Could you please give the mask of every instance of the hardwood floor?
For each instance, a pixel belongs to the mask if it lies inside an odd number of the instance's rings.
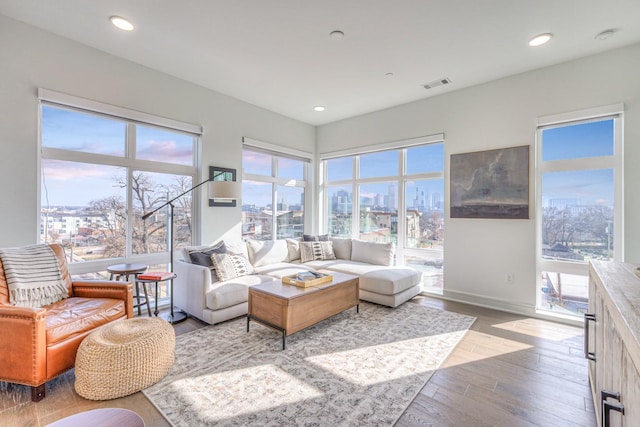
[[[583,329],[555,323],[428,297],[417,297],[411,302],[478,317],[471,329],[441,367],[432,377],[398,421],[396,426],[471,427],[497,426],[514,427],[538,426],[587,427],[596,425],[583,350]],[[64,417],[83,411],[97,408],[116,407],[131,409],[141,415],[148,427],[161,427],[170,425],[141,392],[119,399],[99,402],[89,401],[78,396],[73,389],[74,373],[70,371],[47,384],[47,398],[36,404],[32,403],[27,387],[0,382],[0,426],[42,426]],[[174,327],[177,335],[205,326],[203,322],[190,318]]]

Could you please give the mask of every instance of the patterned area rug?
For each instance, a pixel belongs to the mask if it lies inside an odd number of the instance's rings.
[[[390,426],[399,418],[436,369],[453,349],[476,318],[409,303],[394,309],[362,302],[359,315],[351,309],[288,337],[286,350],[282,351],[281,334],[251,321],[251,332],[246,333],[246,317],[207,327],[176,337],[176,360],[172,371],[160,382],[145,390],[145,394],[174,426],[222,425],[289,426],[342,426],[365,425]]]

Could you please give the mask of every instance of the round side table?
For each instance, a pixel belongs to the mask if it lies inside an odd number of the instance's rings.
[[[127,263],[108,266],[107,270],[110,274],[110,280],[119,280],[123,277],[125,281],[129,281],[129,276],[133,276],[135,285],[135,294],[133,297],[137,302],[132,306],[137,309],[139,317],[141,314],[141,306],[146,305],[149,317],[151,313],[148,295],[146,286],[142,284],[144,295],[141,295],[137,279],[137,275],[146,271],[149,266],[142,264],[136,264]]]

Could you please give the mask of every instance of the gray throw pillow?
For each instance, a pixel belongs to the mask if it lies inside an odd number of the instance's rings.
[[[303,234],[303,241],[305,242],[324,241],[328,241],[329,239],[328,235],[327,234],[323,235],[309,235]]]
[[[214,269],[214,267],[211,258],[212,254],[220,254],[227,253],[227,249],[224,241],[220,241],[212,246],[206,247],[198,247],[191,249],[185,249],[185,251],[188,256],[191,263],[207,267],[210,269]]]

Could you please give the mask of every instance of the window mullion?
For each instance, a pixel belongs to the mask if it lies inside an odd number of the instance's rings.
[[[127,167],[127,200],[126,243],[125,256],[128,257],[132,256],[133,252],[133,217],[133,167]],[[136,130],[135,125],[131,123],[127,123],[126,132],[126,157],[132,165],[135,158],[136,146]]]
[[[396,184],[398,189],[397,212],[397,249],[396,260],[403,260],[403,251],[405,246],[406,232],[406,218],[405,187],[403,178],[406,171],[406,163],[407,149],[401,149],[399,154],[399,166],[398,164],[399,175],[396,179]]]

